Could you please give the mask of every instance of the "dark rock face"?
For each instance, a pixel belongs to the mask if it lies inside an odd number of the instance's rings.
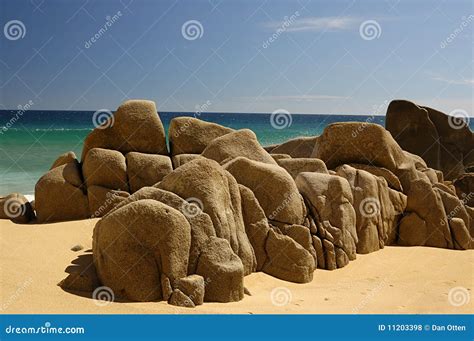
[[[441,112],[431,108],[417,105],[411,102],[403,100],[394,100],[389,105],[386,116],[386,128],[403,149],[420,156],[424,159],[429,167],[441,170],[447,180],[455,179],[465,172],[468,168],[474,166],[474,136],[468,125],[464,123],[458,118],[454,118]]]

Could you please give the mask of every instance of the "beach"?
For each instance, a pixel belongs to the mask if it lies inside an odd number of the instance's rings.
[[[6,220],[0,220],[0,257],[2,261],[1,301],[1,314],[377,314],[470,314],[474,309],[473,299],[459,307],[450,303],[448,295],[453,288],[464,287],[472,296],[473,280],[474,250],[461,251],[426,247],[386,247],[382,250],[365,255],[357,255],[357,259],[345,267],[332,271],[316,269],[312,283],[298,284],[280,280],[260,272],[245,277],[244,284],[252,296],[246,295],[240,302],[220,303],[206,303],[193,309],[169,305],[166,301],[139,303],[94,301],[90,293],[80,292],[71,293],[62,290],[57,284],[78,266],[73,264],[79,256],[90,253],[93,229],[97,219],[39,225],[18,225]],[[70,249],[77,245],[84,246],[83,250],[75,252]]]

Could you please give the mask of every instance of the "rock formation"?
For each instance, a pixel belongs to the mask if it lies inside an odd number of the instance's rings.
[[[153,102],[134,100],[123,103],[109,120],[92,131],[85,140],[80,162],[72,151],[61,155],[36,184],[34,206],[23,196],[16,193],[0,198],[0,217],[19,223],[34,221],[41,223],[99,217],[93,232],[94,275],[70,276],[59,284],[65,289],[89,291],[100,285],[109,287],[118,298],[134,301],[166,300],[170,304],[192,308],[205,302],[231,302],[244,298],[244,277],[257,270],[289,282],[306,283],[312,280],[316,269],[334,270],[345,266],[359,254],[374,252],[388,245],[427,246],[464,250],[473,248],[474,226],[472,155],[472,133],[462,129],[455,132],[446,127],[448,118],[439,111],[404,101],[392,101],[387,114],[387,130],[378,125],[364,122],[336,123],[328,125],[320,136],[297,138],[275,146],[263,148],[250,129],[235,130],[189,117],[173,118],[169,128],[170,153],[166,145],[164,129]]]
[[[450,116],[429,107],[419,106],[414,103],[403,100],[394,100],[389,105],[386,116],[386,127],[403,149],[420,156],[424,159],[429,167],[443,171],[445,179],[454,180],[474,166],[474,135],[467,124],[459,117]]]

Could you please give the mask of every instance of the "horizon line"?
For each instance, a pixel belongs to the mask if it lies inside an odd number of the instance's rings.
[[[200,112],[194,111],[170,111],[162,110],[157,112],[157,114],[164,113],[185,113],[190,114],[194,113],[198,116],[202,114],[245,114],[266,115],[270,115],[274,112],[244,112],[222,111],[204,111]],[[0,109],[0,112],[5,111],[13,111],[11,112],[19,111],[23,111],[23,113],[32,112],[46,111],[61,112],[61,111],[68,112],[90,112],[105,111],[105,109],[101,110],[89,110],[83,109],[79,110],[63,109],[41,109],[33,110],[11,109]],[[354,116],[376,116],[385,117],[387,113],[379,114],[373,114],[351,113],[304,113],[300,112],[296,113],[289,112],[290,115],[331,115]],[[114,114],[116,110],[111,110]]]

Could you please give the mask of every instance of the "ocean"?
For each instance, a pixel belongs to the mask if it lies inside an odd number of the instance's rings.
[[[94,127],[92,119],[94,111],[26,111],[19,116],[17,110],[0,110],[0,196],[14,192],[18,192],[28,195],[34,194],[34,186],[38,179],[48,170],[59,154],[69,151],[74,151],[79,158],[81,154],[83,140]],[[334,122],[351,121],[369,122],[384,125],[384,116],[328,115],[293,114],[289,116],[282,115],[281,120],[272,120],[271,114],[225,113],[205,113],[181,112],[159,112],[160,117],[167,131],[171,119],[178,116],[194,116],[209,122],[213,122],[236,129],[248,128],[254,131],[262,145],[280,143],[294,137],[320,135],[326,125]]]

